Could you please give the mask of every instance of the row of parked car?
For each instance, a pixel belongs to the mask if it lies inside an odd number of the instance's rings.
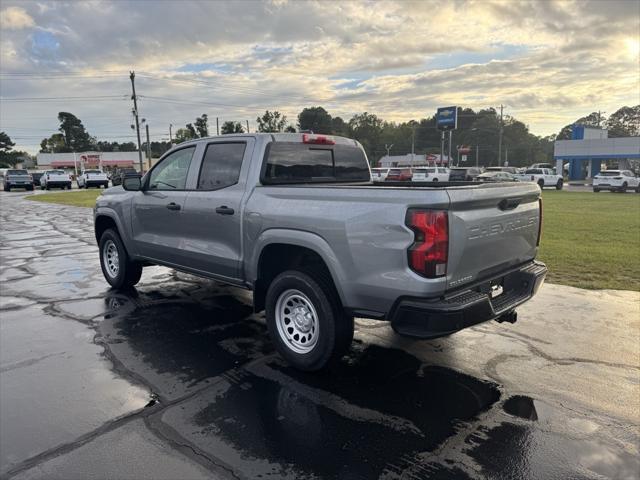
[[[372,168],[372,177],[374,181],[401,181],[424,182],[449,182],[466,181],[489,182],[501,182],[532,181],[538,183],[541,188],[548,187],[553,187],[559,190],[563,188],[563,177],[555,174],[555,170],[548,168],[538,168],[518,169],[514,167],[490,167],[486,168],[474,167],[456,167],[450,168],[438,166],[428,167],[420,167],[410,168]]]
[[[4,191],[9,191],[13,188],[23,188],[27,190],[34,190],[35,186],[43,190],[49,190],[53,188],[68,189],[72,189],[73,175],[61,169],[54,169],[43,171],[34,171],[30,172],[25,169],[9,169],[2,171],[0,169],[0,182]],[[76,177],[76,182],[79,189],[95,187],[99,188],[101,187],[108,188],[110,180],[113,186],[121,184],[121,177],[123,173],[128,173],[129,170],[134,171],[133,169],[128,169],[115,171],[111,176],[99,169],[93,169],[89,170],[85,170]]]

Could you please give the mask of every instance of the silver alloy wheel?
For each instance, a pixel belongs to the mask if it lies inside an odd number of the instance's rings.
[[[278,298],[275,309],[275,318],[276,324],[280,337],[289,348],[296,353],[303,354],[309,353],[315,346],[318,340],[319,334],[319,327],[318,316],[312,303],[307,296],[300,291],[295,289],[290,289],[283,292]]]
[[[103,260],[106,270],[110,277],[115,278],[118,276],[119,268],[119,257],[117,247],[112,240],[107,240],[103,247]]]

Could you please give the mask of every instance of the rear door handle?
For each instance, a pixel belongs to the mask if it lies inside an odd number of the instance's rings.
[[[234,213],[234,209],[226,206],[220,206],[215,209],[216,213],[223,215],[233,215]]]
[[[176,210],[176,211],[181,209],[181,207],[180,205],[175,203],[176,202],[172,202],[166,205],[166,207],[167,209],[172,210]]]

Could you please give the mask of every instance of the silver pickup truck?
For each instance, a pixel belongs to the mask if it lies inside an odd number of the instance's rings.
[[[515,308],[532,297],[543,282],[547,268],[535,259],[541,233],[541,191],[535,183],[494,184],[425,182],[372,182],[366,154],[359,142],[342,137],[302,134],[241,134],[199,139],[178,145],[164,155],[145,176],[124,176],[122,186],[110,188],[98,197],[95,208],[95,233],[104,277],[115,288],[130,288],[140,280],[143,266],[155,263],[252,290],[255,311],[265,310],[269,332],[279,352],[298,369],[317,370],[343,355],[352,343],[354,316],[390,321],[396,333],[419,338],[436,338],[491,319],[515,322]]]

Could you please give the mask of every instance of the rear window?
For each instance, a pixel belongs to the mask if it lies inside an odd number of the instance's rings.
[[[527,169],[525,173],[526,174],[543,174],[542,170],[540,169]]]
[[[608,171],[604,171],[599,174],[601,176],[617,176],[621,175],[620,172],[621,171],[614,171],[610,170]]]
[[[269,146],[266,156],[263,178],[263,182],[268,184],[287,183],[340,182],[367,182],[371,180],[370,173],[366,159],[360,148],[343,145],[336,145],[329,147],[289,142],[273,142]]]
[[[62,170],[51,170],[46,172],[48,173],[46,174],[60,175],[64,175],[64,171]]]
[[[28,175],[28,174],[27,170],[12,169],[7,171],[7,175]]]
[[[99,170],[87,170],[86,169],[85,174],[101,174],[103,173]]]

